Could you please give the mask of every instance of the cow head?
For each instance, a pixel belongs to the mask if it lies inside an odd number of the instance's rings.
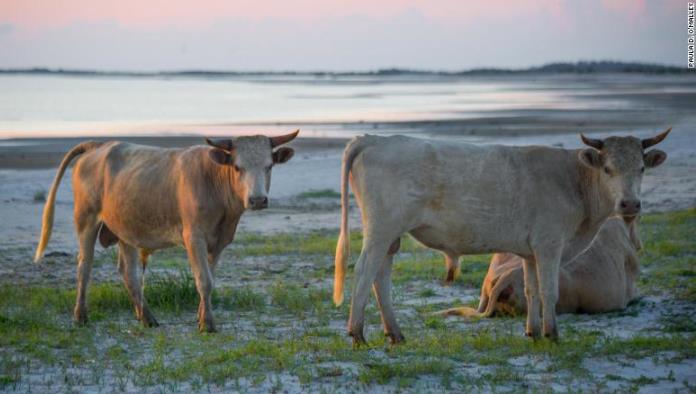
[[[207,144],[215,148],[209,151],[210,158],[219,165],[227,166],[232,169],[232,185],[235,192],[242,200],[245,208],[255,210],[267,208],[268,204],[268,192],[270,187],[271,173],[273,165],[287,162],[293,155],[295,151],[291,148],[278,146],[292,141],[298,134],[299,129],[289,134],[275,137],[268,137],[260,135],[254,136],[244,136],[231,139],[212,140],[206,139]]]
[[[661,142],[671,130],[670,128],[656,136],[642,140],[634,137],[611,137],[604,139],[594,139],[588,138],[581,134],[582,142],[591,147],[579,151],[579,160],[586,166],[599,172],[600,183],[607,188],[615,204],[615,213],[621,216],[628,221],[632,220],[639,214],[641,207],[640,193],[643,174],[646,168],[656,167],[664,162],[667,156],[665,152],[655,149],[646,152],[646,149]]]

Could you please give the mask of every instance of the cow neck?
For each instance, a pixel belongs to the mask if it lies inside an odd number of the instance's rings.
[[[600,173],[598,170],[589,168],[576,159],[576,164],[578,168],[579,182],[580,192],[584,207],[584,222],[590,227],[600,226],[605,220],[611,216],[614,210],[614,203],[608,189],[600,180]]]
[[[223,191],[223,198],[228,212],[234,212],[239,209],[241,202],[241,198],[237,194],[234,189],[234,172],[232,166],[225,166],[223,171],[225,174],[223,184],[224,184]]]
[[[224,206],[226,213],[234,212],[239,209],[240,199],[234,191],[233,183],[234,179],[233,171],[230,165],[217,165],[217,164],[210,167],[215,192],[220,203]]]

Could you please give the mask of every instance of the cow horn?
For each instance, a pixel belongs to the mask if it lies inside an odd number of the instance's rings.
[[[604,144],[603,140],[599,139],[594,139],[586,137],[585,135],[581,133],[580,136],[584,144],[594,148],[598,150],[600,150],[603,148]]]
[[[672,128],[673,127],[670,127],[664,131],[656,136],[649,138],[644,139],[640,142],[642,142],[642,149],[646,149],[659,143],[666,138],[666,137],[670,132]]]
[[[271,146],[271,149],[289,142],[296,138],[300,130],[298,129],[288,134],[274,137],[269,137]]]
[[[231,139],[227,139],[213,140],[206,138],[205,140],[208,145],[221,149],[228,151],[232,151],[234,148],[234,144],[232,140]]]

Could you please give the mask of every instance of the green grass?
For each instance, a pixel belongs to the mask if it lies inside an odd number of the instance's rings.
[[[646,215],[640,222],[640,231],[644,246],[644,250],[641,254],[641,266],[645,268],[646,272],[641,279],[641,288],[646,292],[655,293],[669,291],[681,299],[696,301],[696,208],[687,210],[663,214]]]
[[[336,232],[314,232],[302,234],[242,235],[225,254],[218,268],[231,277],[262,278],[252,283],[219,281],[213,297],[214,312],[221,332],[213,335],[198,334],[196,322],[198,295],[182,250],[176,249],[155,254],[147,276],[146,299],[162,327],[145,330],[134,318],[131,304],[122,282],[97,282],[90,284],[88,296],[89,324],[83,328],[70,322],[76,293],[72,288],[0,283],[0,390],[28,391],[27,375],[46,375],[60,384],[60,391],[78,391],[87,385],[98,390],[175,391],[245,391],[249,386],[282,391],[281,373],[296,377],[305,390],[322,391],[313,384],[339,385],[349,391],[371,391],[381,384],[412,391],[429,391],[423,382],[436,385],[434,391],[492,391],[504,386],[516,391],[547,391],[550,387],[527,379],[531,372],[553,376],[561,386],[579,382],[600,386],[611,380],[624,390],[633,390],[656,382],[649,377],[628,378],[614,373],[598,383],[583,361],[595,357],[624,366],[643,358],[673,362],[696,359],[696,327],[691,316],[665,309],[661,331],[640,333],[628,338],[611,336],[603,331],[578,325],[586,317],[563,319],[561,342],[532,341],[522,335],[524,318],[484,319],[472,322],[430,316],[432,310],[453,305],[428,304],[446,274],[443,257],[404,236],[401,252],[396,256],[393,273],[396,313],[408,341],[392,348],[381,332],[379,315],[373,301],[366,310],[368,347],[353,350],[345,332],[348,304],[336,309],[332,304],[330,287]],[[646,215],[640,227],[645,249],[641,254],[641,293],[667,295],[676,303],[696,301],[696,209],[674,213]],[[477,289],[485,275],[490,256],[465,256],[456,287]],[[606,320],[638,315],[648,304],[640,300],[624,311],[600,317]],[[257,260],[275,260],[289,267],[282,272],[269,274],[255,265]],[[538,372],[509,363],[522,356],[545,362]],[[360,250],[361,234],[353,232],[351,262],[355,262]],[[410,307],[402,301],[415,298],[425,303]],[[471,367],[482,368],[480,373],[465,372]],[[255,263],[234,264],[247,257]],[[291,264],[310,262],[298,270]]]

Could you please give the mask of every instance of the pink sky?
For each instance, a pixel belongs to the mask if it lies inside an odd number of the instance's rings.
[[[681,64],[685,57],[686,0],[585,0],[486,1],[482,0],[371,0],[297,0],[191,1],[169,0],[131,0],[109,1],[79,0],[1,0],[0,5],[0,67],[25,67],[34,66],[125,69],[229,68],[262,69],[321,69],[403,67],[454,69],[481,66],[515,67],[559,60],[597,59],[633,60]],[[122,59],[112,54],[117,49]]]
[[[396,1],[392,0],[318,0],[255,0],[235,1],[213,0],[192,1],[170,0],[131,0],[109,1],[79,0],[56,1],[34,0],[4,0],[0,5],[0,15],[8,22],[30,28],[54,27],[77,22],[111,20],[127,26],[154,27],[176,24],[188,26],[206,24],[223,18],[258,20],[270,18],[306,21],[357,14],[375,17],[385,17],[409,10],[418,10],[427,18],[464,20],[487,14],[516,13],[529,9],[539,9],[552,8],[560,11],[562,2],[555,0],[540,0],[525,2],[443,0],[439,1],[409,0]],[[604,0],[608,8],[617,8],[613,4],[627,3],[626,0]]]

